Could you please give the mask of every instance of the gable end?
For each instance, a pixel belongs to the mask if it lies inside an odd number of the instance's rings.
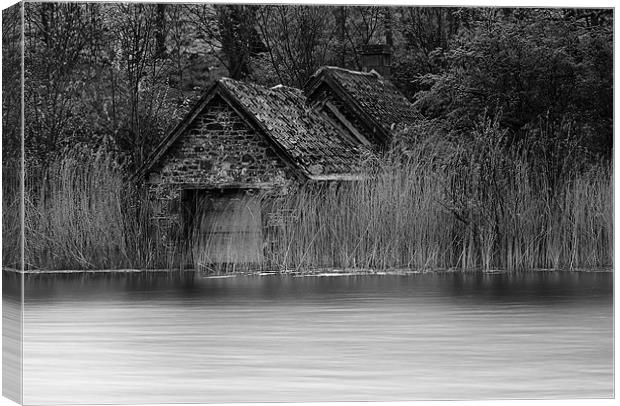
[[[227,89],[219,82],[215,82],[177,126],[165,137],[155,149],[148,159],[134,175],[134,179],[144,179],[157,168],[161,166],[161,162],[168,153],[168,151],[176,142],[181,137],[188,132],[198,119],[209,107],[215,101],[221,104],[226,104],[228,109],[235,114],[239,122],[238,127],[242,121],[246,127],[264,140],[270,147],[269,151],[276,157],[278,157],[293,175],[294,177],[303,178],[304,174],[299,173],[299,169],[292,163],[290,159],[280,146],[263,133],[261,126],[251,120],[251,115],[245,114],[244,110],[235,102],[235,98],[227,93]],[[216,123],[211,123],[210,129],[217,129]]]
[[[309,101],[312,103],[328,101],[337,108],[348,121],[352,123],[358,128],[366,138],[373,141],[374,145],[380,147],[385,147],[391,139],[391,134],[387,131],[360,107],[355,99],[335,80],[331,76],[329,69],[325,69],[316,73],[316,78],[311,78],[305,89]],[[357,73],[369,75],[371,73],[361,73]]]
[[[170,184],[201,187],[231,184],[283,184],[295,175],[291,173],[291,168],[280,155],[266,137],[251,126],[219,95],[214,95],[188,125],[171,141],[148,169],[146,183],[151,184]]]

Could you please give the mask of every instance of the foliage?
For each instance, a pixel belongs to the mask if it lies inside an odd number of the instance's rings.
[[[211,51],[222,63],[226,68],[230,77],[237,80],[246,78],[252,72],[251,57],[265,50],[256,28],[256,6],[244,5],[237,6],[227,5],[188,5],[187,9],[194,23],[195,27],[199,30],[201,39],[207,43]]]
[[[2,211],[2,262],[4,266],[17,269],[21,269],[21,209],[22,205],[21,196],[22,183],[21,179],[22,167],[21,163],[22,153],[21,126],[22,120],[20,87],[22,83],[21,72],[21,32],[23,27],[21,21],[21,5],[17,4],[2,11],[2,139]]]
[[[302,87],[312,74],[327,61],[333,37],[329,27],[333,26],[333,16],[329,8],[308,6],[264,6],[259,9],[260,28],[273,66],[281,83]]]
[[[164,135],[176,124],[200,95],[217,77],[228,76],[271,86],[281,83],[301,88],[321,64],[361,70],[360,46],[380,42],[392,45],[392,80],[426,117],[413,127],[401,129],[385,156],[384,171],[368,182],[315,196],[303,191],[284,202],[292,209],[307,212],[300,227],[285,230],[289,242],[285,251],[275,251],[272,257],[287,264],[327,263],[349,266],[497,266],[510,268],[540,266],[602,266],[611,263],[611,188],[610,160],[613,141],[613,10],[311,6],[103,3],[24,3],[24,129],[28,191],[26,203],[29,262],[33,267],[164,266],[164,259],[151,255],[162,244],[156,231],[145,224],[149,204],[124,179],[145,161]],[[21,149],[19,84],[20,34],[19,7],[3,11],[3,95],[3,192],[3,236],[18,225],[18,178],[12,178]],[[6,263],[13,263],[20,244],[12,244],[2,253]],[[98,203],[78,190],[79,186],[101,198]],[[82,149],[97,152],[96,158],[74,152]]]
[[[468,28],[462,28],[454,38],[449,49],[442,54],[446,64],[445,71],[427,74],[422,80],[431,88],[416,95],[417,105],[429,117],[441,117],[449,121],[452,128],[460,134],[469,132],[480,115],[486,111],[501,115],[501,126],[509,130],[517,138],[544,117],[546,121],[559,123],[566,119],[574,121],[587,133],[583,145],[596,152],[608,154],[611,148],[612,100],[612,55],[611,24],[588,25],[563,10],[515,10],[506,16],[502,13],[488,14],[485,19],[476,21]]]
[[[21,68],[20,64],[21,54],[21,32],[22,26],[20,16],[20,6],[16,5],[2,11],[2,86],[2,157],[4,162],[14,161],[21,156],[21,133],[20,129],[21,117],[21,99],[20,95],[21,79]]]
[[[613,184],[610,164],[589,165],[585,170],[545,174],[545,168],[532,163],[529,154],[536,152],[519,145],[507,145],[508,139],[498,120],[485,118],[477,123],[471,140],[457,145],[436,142],[435,123],[431,122],[403,130],[402,143],[383,162],[373,162],[364,180],[336,185],[304,185],[279,198],[256,195],[268,213],[288,213],[284,220],[268,229],[265,248],[268,268],[348,267],[381,269],[392,268],[482,268],[486,269],[579,268],[606,268],[613,264]],[[32,268],[77,269],[110,268],[179,268],[192,260],[182,241],[175,241],[153,220],[156,210],[146,194],[124,179],[122,167],[109,154],[78,149],[48,165],[44,172],[29,172],[26,183],[25,208],[26,266]],[[5,236],[19,234],[19,206],[6,199],[3,216]],[[4,262],[11,265],[11,250],[19,250],[19,245],[11,244],[3,253]],[[408,132],[416,132],[417,142],[407,145]],[[200,258],[200,251],[195,251],[194,258]]]
[[[25,13],[25,91],[26,107],[25,125],[26,154],[31,165],[38,167],[54,156],[61,156],[76,143],[83,143],[95,148],[103,147],[136,166],[140,164],[173,121],[180,118],[185,107],[185,97],[169,85],[168,77],[173,67],[169,60],[159,58],[157,44],[156,9],[155,5],[27,3]]]
[[[49,154],[58,155],[77,142],[107,149],[133,168],[139,166],[166,132],[178,121],[205,87],[222,75],[269,85],[282,84],[302,87],[319,66],[326,64],[361,70],[360,48],[363,44],[384,42],[393,45],[392,79],[429,119],[440,119],[450,135],[468,134],[482,114],[501,117],[500,126],[509,130],[509,136],[517,139],[544,120],[557,124],[570,120],[574,129],[583,134],[581,145],[598,154],[609,155],[612,141],[612,16],[610,10],[395,7],[332,7],[298,6],[49,3],[29,3],[25,5],[25,47],[26,149],[32,165],[43,165]],[[5,57],[10,61],[10,47],[5,47]],[[9,23],[2,34],[8,35]]]

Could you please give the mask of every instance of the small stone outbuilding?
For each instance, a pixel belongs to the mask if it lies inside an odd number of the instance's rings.
[[[164,229],[184,238],[190,238],[193,231],[208,237],[209,243],[204,245],[202,261],[214,263],[224,262],[251,263],[262,262],[265,236],[271,215],[258,200],[246,197],[259,194],[276,198],[299,184],[350,181],[360,178],[365,161],[389,145],[395,125],[412,123],[419,119],[411,104],[391,83],[375,72],[360,72],[325,66],[315,73],[303,90],[282,86],[270,88],[223,78],[212,85],[181,122],[166,136],[139,172],[158,208],[156,219]]]

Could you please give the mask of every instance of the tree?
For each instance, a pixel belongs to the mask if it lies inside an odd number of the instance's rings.
[[[329,60],[335,44],[332,28],[334,27],[334,17],[328,8],[312,6],[263,6],[258,10],[260,32],[265,43],[272,64],[281,83],[298,87],[302,87],[314,72]]]
[[[458,8],[410,7],[403,7],[398,9],[400,17],[397,22],[397,26],[402,36],[403,44],[395,50],[392,79],[406,95],[412,98],[421,90],[428,90],[420,79],[429,73],[436,74],[445,71],[445,63],[444,54],[449,50],[451,42],[459,30],[463,18],[463,10]]]
[[[322,64],[361,70],[360,45],[377,43],[392,43],[392,81],[430,118],[449,134],[467,137],[484,113],[501,119],[499,124],[514,139],[543,127],[560,128],[562,122],[584,136],[589,150],[609,153],[612,140],[613,105],[612,14],[611,10],[547,9],[360,7],[132,4],[25,3],[25,126],[27,156],[42,165],[50,154],[63,154],[77,144],[86,144],[93,149],[103,149],[136,166],[143,162],[166,132],[182,117],[191,103],[215,79],[226,76],[271,86],[278,83],[301,87]],[[5,146],[15,144],[7,150],[18,151],[19,133],[5,124]],[[8,87],[17,83],[18,65],[6,63],[3,78]],[[6,17],[2,38],[16,37],[15,25]],[[17,92],[4,92],[3,104],[8,107],[18,104]],[[20,59],[15,47],[3,47],[5,61]],[[16,109],[4,111],[5,123]]]
[[[230,77],[237,80],[242,79],[251,74],[251,57],[265,50],[256,30],[256,14],[257,6],[243,5],[192,5],[187,6],[191,13],[202,38],[209,46],[213,55],[217,57],[227,69]]]
[[[5,167],[11,161],[17,160],[21,155],[21,82],[21,25],[20,6],[16,5],[3,10],[2,21],[2,56],[3,60],[2,79],[2,85],[3,89],[2,96],[2,156]]]
[[[133,165],[140,165],[170,126],[184,110],[186,98],[169,85],[176,66],[167,51],[163,53],[162,46],[168,47],[168,31],[177,27],[166,20],[168,8],[142,4],[85,4],[27,3],[25,12],[25,53],[26,143],[27,155],[36,165],[43,165],[54,154],[63,154],[78,144],[86,144],[92,149],[103,149],[116,153],[119,158]]]
[[[83,53],[92,42],[96,34],[90,29],[90,23],[97,5],[44,3],[26,3],[25,8],[24,71],[25,79],[24,87],[25,95],[25,127],[26,155],[34,159],[43,159],[45,154],[58,152],[79,127],[73,98],[77,97],[87,78],[74,75],[80,64],[89,62],[84,60]]]
[[[491,13],[461,29],[445,55],[446,71],[426,75],[425,79],[431,84],[431,90],[420,92],[417,97],[417,104],[429,117],[441,117],[449,121],[454,131],[461,134],[469,132],[482,114],[486,112],[501,116],[501,125],[517,138],[537,126],[541,118],[552,122],[573,121],[587,136],[585,142],[590,149],[606,153],[610,152],[612,114],[610,109],[612,96],[612,42],[611,25],[599,25],[586,28],[573,17],[566,17],[564,10],[541,10],[517,9],[509,12]]]

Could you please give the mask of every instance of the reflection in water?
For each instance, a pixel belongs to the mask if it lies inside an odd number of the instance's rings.
[[[604,397],[613,396],[612,273],[533,272],[502,274],[458,273],[433,273],[403,276],[296,277],[263,276],[227,278],[204,278],[191,272],[175,273],[48,275],[26,277],[24,386],[26,403],[141,403],[257,401],[331,401],[445,399]]]

